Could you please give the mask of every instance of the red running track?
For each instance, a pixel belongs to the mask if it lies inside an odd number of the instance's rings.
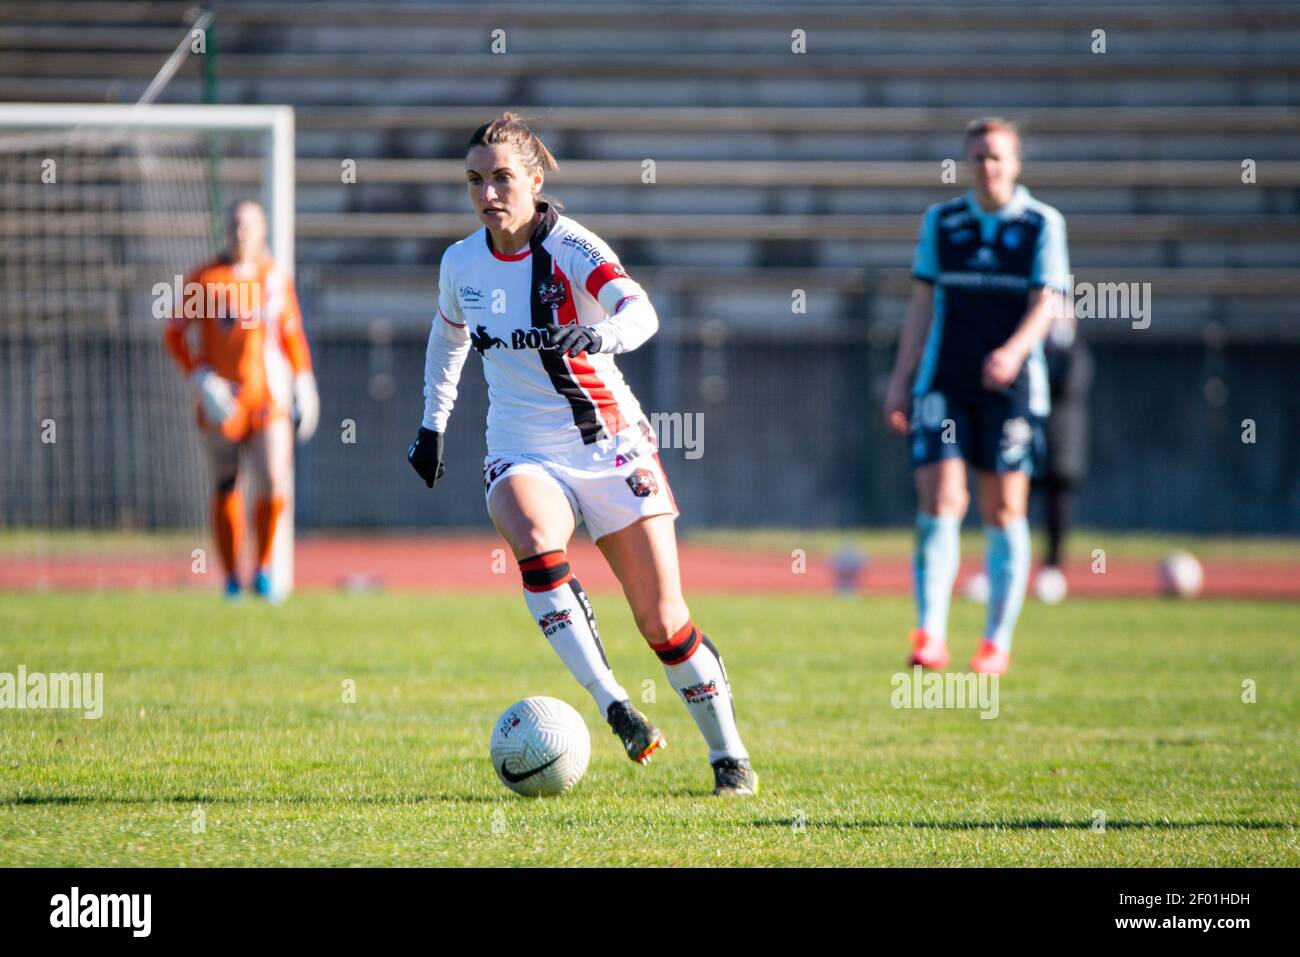
[[[513,560],[498,538],[480,535],[369,536],[312,535],[299,540],[296,552],[296,584],[299,589],[410,589],[432,591],[516,591],[520,578]],[[0,588],[13,590],[96,588],[218,588],[219,576],[213,569],[204,574],[193,574],[188,550],[175,555],[125,556],[66,555],[31,558],[0,556]],[[802,571],[786,553],[767,551],[747,551],[683,542],[680,552],[686,594],[705,592],[774,593],[826,593],[836,591],[836,578],[830,556],[810,554]],[[1203,562],[1206,597],[1300,599],[1300,562],[1211,560]],[[1085,561],[1066,566],[1071,596],[1153,596],[1159,594],[1156,562],[1112,560],[1105,574],[1093,574]],[[869,595],[909,594],[911,587],[910,562],[902,557],[868,562],[860,577],[858,592]],[[585,587],[595,591],[618,590],[618,584],[593,543],[576,537],[569,548],[570,561]],[[966,558],[962,579],[982,567],[976,555]]]

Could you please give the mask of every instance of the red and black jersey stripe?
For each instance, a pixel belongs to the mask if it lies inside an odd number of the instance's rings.
[[[561,360],[566,363],[571,376],[595,405],[608,434],[615,435],[627,428],[628,424],[614,395],[600,378],[586,353],[571,357],[561,356]],[[555,266],[554,277],[566,291],[565,302],[556,309],[559,325],[565,325],[580,322],[572,294],[572,283],[559,267]]]
[[[593,444],[601,438],[603,428],[598,408],[576,379],[560,353],[552,349],[543,348],[538,351],[541,363],[556,391],[569,402],[575,425],[580,431],[584,444]],[[554,267],[552,257],[542,244],[554,227],[559,215],[549,204],[540,204],[543,217],[530,240],[532,252],[532,270],[530,296],[531,326],[539,328],[549,326],[555,322],[551,306],[541,301],[539,291],[543,284],[554,281]]]

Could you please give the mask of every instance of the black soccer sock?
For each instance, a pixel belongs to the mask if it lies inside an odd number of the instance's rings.
[[[1047,504],[1047,531],[1048,535],[1046,565],[1053,567],[1060,567],[1066,538],[1070,527],[1071,509],[1071,489],[1069,480],[1051,478],[1046,482]]]

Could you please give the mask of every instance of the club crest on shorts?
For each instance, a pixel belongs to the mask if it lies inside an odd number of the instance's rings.
[[[646,497],[656,494],[658,490],[657,481],[653,473],[649,469],[638,468],[626,480],[633,494],[639,497]]]
[[[544,279],[538,283],[537,292],[537,298],[542,305],[551,308],[563,306],[568,300],[567,290],[562,282],[552,279]]]

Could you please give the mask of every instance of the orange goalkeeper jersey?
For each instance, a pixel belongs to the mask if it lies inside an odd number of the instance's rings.
[[[291,401],[275,371],[282,367],[286,358],[294,373],[311,370],[311,361],[293,281],[269,256],[256,263],[232,263],[224,257],[208,263],[186,277],[182,300],[176,305],[163,337],[166,345],[187,375],[203,364],[233,384],[239,403],[252,409],[270,400],[287,410]],[[199,346],[193,351],[186,337],[193,322],[199,325]]]

